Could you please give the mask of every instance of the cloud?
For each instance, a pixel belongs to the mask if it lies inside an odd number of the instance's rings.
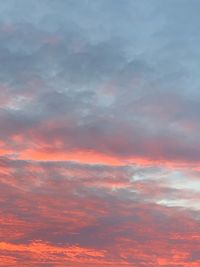
[[[167,171],[156,169],[149,171],[136,168],[96,165],[82,165],[68,162],[30,162],[1,158],[1,165],[1,236],[0,248],[5,261],[12,260],[19,264],[23,261],[28,264],[41,263],[62,264],[67,260],[72,264],[85,264],[92,263],[101,266],[112,264],[126,266],[151,264],[152,266],[165,261],[172,265],[179,264],[198,264],[198,258],[192,259],[193,255],[199,248],[199,229],[198,212],[190,208],[186,210],[179,207],[170,207],[166,204],[159,205],[155,203],[164,197],[169,200],[169,195],[178,199],[183,191],[179,194],[177,189],[170,188],[166,179],[150,181],[148,176],[151,172],[152,177],[157,173],[156,177],[163,175]],[[182,198],[188,200],[193,193],[188,191]],[[148,181],[138,180],[138,176]],[[14,259],[6,259],[10,254]],[[152,248],[154,252],[152,258]]]
[[[18,6],[14,0],[9,0],[0,3],[0,113],[0,200],[1,224],[0,261],[6,266],[28,265],[49,266],[122,266],[126,267],[141,266],[199,266],[200,262],[198,252],[200,248],[199,201],[200,184],[199,177],[200,148],[199,143],[199,38],[198,31],[199,19],[198,10],[199,4],[195,1],[170,1],[161,4],[160,0],[118,0],[103,0],[99,1],[87,0],[43,0],[19,0]]]

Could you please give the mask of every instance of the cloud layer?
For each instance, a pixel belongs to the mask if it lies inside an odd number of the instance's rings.
[[[200,265],[199,251],[200,247],[200,189],[199,170],[200,156],[199,131],[199,56],[199,3],[194,0],[188,1],[170,0],[166,2],[157,0],[100,0],[47,0],[42,1],[34,0],[8,0],[0,3],[0,183],[0,208],[1,216],[0,261],[3,266],[95,266],[99,267],[116,266],[128,267],[157,266],[176,266],[195,267]]]

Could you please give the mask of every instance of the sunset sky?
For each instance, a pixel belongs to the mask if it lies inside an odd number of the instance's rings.
[[[0,267],[195,267],[200,267],[200,1],[195,0],[0,0]]]

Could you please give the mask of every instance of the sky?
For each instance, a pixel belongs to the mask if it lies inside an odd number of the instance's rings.
[[[200,1],[196,0],[0,0],[0,221],[0,266],[5,267],[112,267],[200,267],[200,261],[200,102],[200,82],[199,75],[200,63],[199,36],[200,18]]]

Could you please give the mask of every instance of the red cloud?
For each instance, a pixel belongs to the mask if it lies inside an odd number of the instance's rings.
[[[86,266],[91,265],[100,267],[115,266],[133,267],[144,266],[175,266],[179,265],[187,267],[192,266],[197,266],[200,262],[198,254],[200,247],[200,225],[195,212],[157,205],[153,201],[156,191],[148,184],[131,181],[132,173],[126,168],[122,167],[94,166],[67,163],[15,161],[1,158],[1,165],[4,171],[7,167],[7,181],[2,174],[0,194],[1,216],[0,251],[1,259],[5,266],[11,264],[30,266],[46,264],[52,264],[60,266]],[[155,182],[154,186],[158,187],[157,196],[164,193]],[[148,202],[146,196],[152,201]]]

